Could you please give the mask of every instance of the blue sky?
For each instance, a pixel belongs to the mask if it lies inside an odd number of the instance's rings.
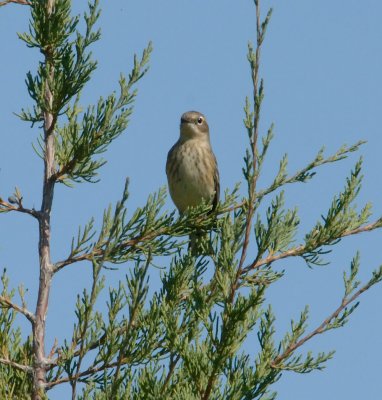
[[[166,184],[164,167],[168,150],[177,139],[180,114],[191,109],[202,111],[209,121],[212,144],[219,163],[222,189],[230,188],[241,179],[242,158],[246,144],[246,133],[242,123],[244,98],[252,92],[249,67],[246,60],[247,42],[255,38],[255,9],[252,1],[204,0],[144,0],[137,2],[123,0],[101,1],[102,14],[98,25],[102,28],[102,39],[93,48],[94,57],[100,64],[82,98],[84,106],[117,89],[119,73],[129,74],[134,53],[140,53],[149,40],[153,41],[154,49],[149,73],[138,85],[139,92],[131,122],[125,134],[117,139],[105,156],[109,162],[100,170],[101,183],[77,185],[74,189],[57,186],[53,211],[53,260],[62,259],[68,254],[71,236],[93,216],[100,222],[104,207],[120,198],[125,177],[129,176],[131,197],[127,206],[131,211],[143,204],[149,194]],[[289,171],[293,172],[311,160],[323,144],[331,154],[344,143],[351,144],[361,139],[368,140],[359,153],[340,163],[322,168],[311,183],[286,188],[287,206],[298,206],[302,222],[301,237],[329,207],[332,196],[343,188],[345,178],[360,154],[364,159],[364,184],[357,203],[361,206],[368,201],[373,202],[374,220],[382,214],[380,151],[381,145],[380,119],[382,114],[382,26],[380,22],[382,3],[376,0],[311,1],[307,0],[271,1],[262,0],[262,8],[275,7],[263,50],[261,73],[266,84],[261,127],[263,133],[274,121],[276,134],[259,185],[264,186],[270,182],[284,153],[289,154]],[[382,390],[379,361],[382,355],[382,285],[365,294],[358,309],[346,327],[315,339],[306,345],[305,350],[317,351],[336,349],[337,353],[325,371],[305,375],[285,374],[275,387],[281,399],[378,399]],[[0,8],[1,65],[0,84],[1,135],[0,158],[0,195],[6,199],[16,186],[20,187],[26,205],[40,207],[42,163],[30,147],[40,132],[36,126],[32,129],[12,114],[31,104],[24,83],[26,71],[35,70],[39,55],[18,40],[16,33],[27,30],[28,8],[10,5]],[[296,318],[307,303],[311,309],[311,328],[315,327],[337,307],[343,292],[342,271],[348,267],[357,248],[361,251],[361,277],[366,280],[382,262],[379,251],[381,232],[345,239],[327,259],[331,264],[325,267],[309,269],[299,259],[277,264],[287,272],[285,278],[271,288],[268,299],[276,311],[279,336],[288,329],[290,318]],[[27,299],[33,310],[38,278],[37,223],[26,215],[7,214],[0,217],[0,268],[7,267],[13,287],[22,282],[29,288]],[[88,265],[75,265],[59,273],[54,280],[48,317],[48,349],[56,336],[60,341],[70,333],[73,322],[73,308],[77,294],[89,285],[90,270]],[[119,272],[107,272],[108,285],[114,285],[127,271],[122,265]],[[64,388],[51,392],[52,399],[68,398]],[[76,13],[82,10],[86,1],[75,0],[74,8]],[[169,199],[167,209],[174,208]],[[154,272],[153,285],[158,274]]]

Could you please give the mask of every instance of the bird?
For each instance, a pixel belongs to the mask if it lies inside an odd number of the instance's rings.
[[[209,128],[206,117],[201,113],[197,111],[189,111],[182,114],[180,121],[180,135],[178,140],[172,147],[168,153],[166,165],[166,173],[170,195],[181,216],[185,214],[190,207],[198,206],[204,202],[211,205],[211,211],[215,210],[219,201],[220,191],[220,183],[218,166],[216,158],[212,150],[210,139]],[[200,233],[196,232],[190,235],[190,245],[192,253],[196,255],[201,252],[199,244],[204,241],[204,237]]]

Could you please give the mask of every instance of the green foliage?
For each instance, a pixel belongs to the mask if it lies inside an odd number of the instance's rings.
[[[322,217],[323,222],[319,221],[305,237],[305,246],[306,252],[302,255],[309,265],[319,265],[323,263],[319,256],[325,253],[321,250],[323,245],[331,245],[337,243],[346,231],[357,229],[367,222],[371,214],[371,204],[369,203],[364,206],[360,212],[357,212],[354,201],[360,190],[362,177],[361,170],[362,161],[360,159],[356,164],[354,170],[347,179],[345,189],[337,196],[335,196],[329,209],[325,217]]]
[[[23,340],[21,330],[16,321],[17,312],[13,309],[7,306],[8,302],[12,302],[15,295],[15,290],[8,290],[9,280],[4,269],[1,278],[2,287],[0,301],[0,360],[11,360],[15,363],[27,366],[31,365],[32,355],[31,342],[30,338]],[[30,398],[31,388],[31,380],[26,378],[25,372],[4,363],[0,361],[0,397],[3,399],[25,399]],[[23,302],[23,288],[19,287],[19,294]]]
[[[135,57],[133,70],[129,77],[129,83],[122,75],[119,81],[120,89],[120,94],[118,98],[113,94],[106,99],[100,98],[96,107],[90,106],[80,119],[81,110],[78,105],[78,97],[73,106],[69,106],[66,112],[68,123],[58,129],[56,145],[56,156],[58,167],[57,180],[69,185],[70,181],[77,182],[85,181],[96,182],[97,171],[106,161],[102,159],[94,160],[94,156],[105,152],[109,144],[123,132],[127,127],[132,110],[132,104],[136,95],[136,91],[131,92],[132,87],[144,74],[147,70],[146,66],[152,49],[151,44],[144,51],[140,62]]]
[[[28,73],[26,83],[30,96],[35,102],[32,112],[21,110],[20,119],[33,123],[45,121],[42,110],[48,110],[57,116],[73,97],[79,94],[95,69],[97,64],[91,60],[91,53],[87,52],[88,47],[100,38],[100,31],[92,32],[93,28],[99,16],[98,5],[99,1],[95,0],[93,4],[89,4],[89,14],[85,14],[86,31],[85,35],[80,34],[77,28],[79,17],[71,17],[71,0],[58,0],[51,13],[49,13],[45,2],[36,1],[31,8],[30,32],[18,35],[30,48],[38,48],[42,54],[47,56],[49,62],[40,62],[37,74]],[[45,92],[46,84],[54,94],[54,104],[49,104],[46,99]]]
[[[305,308],[280,341],[276,340],[276,317],[268,300],[268,288],[285,275],[275,265],[276,261],[290,257],[300,257],[312,268],[326,262],[322,257],[346,236],[381,228],[382,218],[370,223],[371,207],[369,203],[360,209],[354,205],[362,185],[361,160],[357,162],[344,187],[311,229],[302,236],[297,208],[286,209],[284,199],[287,184],[310,182],[322,165],[340,162],[359,149],[362,142],[343,147],[326,157],[322,148],[310,163],[289,174],[287,155],[282,156],[278,170],[269,184],[262,188],[257,184],[274,135],[273,123],[264,136],[259,134],[259,123],[265,91],[259,72],[261,50],[272,9],[261,20],[259,0],[255,0],[257,28],[256,46],[249,44],[247,53],[253,85],[253,99],[245,99],[244,124],[249,141],[244,160],[243,174],[247,187],[246,197],[239,199],[239,184],[225,195],[215,211],[205,203],[180,216],[165,210],[166,190],[162,188],[148,198],[145,204],[130,212],[127,207],[129,196],[127,179],[120,200],[106,209],[98,225],[94,217],[74,236],[67,258],[52,263],[42,276],[48,280],[66,266],[79,262],[88,262],[92,268],[92,280],[77,298],[72,335],[63,343],[57,343],[49,354],[44,354],[43,365],[37,365],[34,338],[23,341],[15,315],[20,314],[35,326],[40,323],[24,302],[24,288],[19,288],[21,307],[14,300],[14,291],[9,291],[7,276],[3,274],[0,301],[0,398],[26,399],[37,390],[33,378],[38,368],[44,368],[47,391],[61,384],[70,384],[73,398],[86,399],[263,399],[276,399],[272,385],[281,378],[284,370],[302,373],[323,369],[334,352],[319,352],[316,356],[306,349],[310,338],[344,326],[357,307],[360,295],[382,280],[382,267],[374,271],[370,279],[362,285],[358,277],[360,258],[358,252],[350,264],[350,272],[344,274],[344,294],[336,309],[316,328],[309,321],[309,307]],[[43,126],[36,151],[47,165],[48,135],[53,135],[54,170],[45,187],[59,183],[98,182],[99,169],[106,161],[99,156],[127,128],[136,94],[135,84],[146,74],[152,49],[151,42],[139,57],[135,56],[132,70],[127,79],[121,76],[119,94],[113,93],[84,108],[80,104],[80,95],[96,66],[89,49],[100,37],[100,31],[94,29],[100,14],[97,0],[89,4],[89,12],[84,15],[85,33],[78,31],[80,17],[71,17],[71,0],[56,0],[52,10],[45,1],[32,1],[29,33],[18,35],[29,47],[38,49],[43,56],[36,73],[28,72],[26,82],[28,91],[34,103],[31,110],[21,110],[20,119]],[[0,212],[16,211],[32,215],[44,228],[51,215],[24,207],[22,193],[17,188],[7,202],[0,198]],[[208,247],[212,249],[210,257],[195,257],[188,249],[185,237],[196,230],[205,234]],[[115,287],[109,287],[103,271],[117,267],[127,269],[126,277]],[[159,288],[149,287],[152,265],[163,265]],[[296,244],[296,237],[304,237],[303,243]],[[106,291],[106,308],[101,302]]]
[[[73,182],[97,182],[97,171],[106,161],[102,159],[94,159],[95,156],[105,152],[109,144],[126,129],[132,110],[132,105],[137,93],[133,88],[148,70],[147,66],[152,49],[151,42],[144,51],[141,58],[134,56],[134,65],[127,81],[122,74],[119,81],[120,92],[118,97],[114,92],[105,99],[101,97],[95,106],[88,106],[84,113],[79,103],[80,94],[98,64],[91,57],[91,53],[88,49],[92,44],[100,39],[100,30],[93,31],[100,14],[98,0],[89,4],[89,13],[84,14],[86,29],[83,35],[77,29],[79,17],[70,17],[71,0],[57,0],[52,13],[48,15],[46,4],[42,2],[36,2],[32,5],[30,32],[18,35],[28,46],[38,48],[46,58],[40,63],[36,74],[28,73],[26,82],[28,91],[35,103],[32,111],[23,109],[20,114],[20,118],[33,124],[44,121],[44,112],[53,113],[56,122],[66,117],[67,122],[57,127],[55,134],[56,143],[55,148],[57,169],[55,179],[69,186]],[[47,86],[54,95],[52,104],[47,102],[46,93]],[[44,145],[41,137],[38,142],[39,147],[38,154],[44,158]]]
[[[283,207],[284,205],[284,192],[282,191],[272,202],[266,213],[267,225],[262,224],[259,214],[255,226],[255,236],[258,247],[258,258],[262,256],[266,252],[273,254],[286,250],[293,241],[299,224],[299,220],[297,214],[297,209],[285,211]]]

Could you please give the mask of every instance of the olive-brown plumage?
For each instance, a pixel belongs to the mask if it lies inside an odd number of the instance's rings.
[[[181,117],[180,130],[180,136],[178,140],[170,150],[167,157],[166,170],[170,194],[173,201],[181,214],[185,213],[188,207],[194,207],[200,205],[203,201],[212,204],[212,209],[216,208],[219,198],[220,192],[219,173],[216,158],[211,147],[208,124],[204,115],[199,112],[193,111],[185,112]]]

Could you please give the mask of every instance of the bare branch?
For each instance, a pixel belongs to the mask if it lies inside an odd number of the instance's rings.
[[[0,7],[11,3],[23,5],[27,5],[31,6],[33,4],[30,1],[26,0],[5,0],[0,2]]]
[[[2,364],[7,365],[24,372],[27,373],[32,374],[33,370],[32,367],[20,364],[5,358],[0,358],[0,364]]]
[[[0,211],[6,212],[15,211],[31,215],[37,219],[39,218],[39,212],[33,208],[31,209],[30,209],[23,207],[22,203],[18,203],[17,205],[13,205],[9,202],[6,201],[1,198],[0,199]]]
[[[44,151],[44,171],[42,201],[39,222],[39,241],[38,245],[40,270],[37,302],[35,315],[36,319],[35,324],[33,324],[33,353],[35,362],[34,366],[33,381],[33,389],[32,400],[41,400],[45,391],[46,377],[46,360],[45,349],[46,317],[48,309],[49,297],[53,274],[52,269],[50,243],[51,239],[51,212],[53,200],[55,181],[51,178],[55,172],[55,142],[54,133],[58,116],[52,113],[54,98],[51,86],[54,81],[53,48],[49,45],[43,50],[44,56],[45,79],[44,86],[45,107],[43,111]],[[55,4],[55,0],[46,0],[46,15],[51,17]]]
[[[21,307],[14,303],[8,298],[4,296],[0,295],[0,306],[15,310],[15,311],[20,313],[24,315],[33,325],[35,321],[35,315],[24,307]]]

